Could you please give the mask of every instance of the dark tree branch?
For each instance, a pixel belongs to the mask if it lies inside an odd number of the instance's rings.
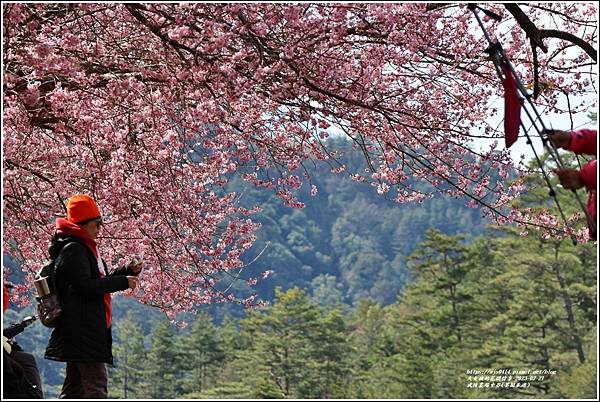
[[[539,64],[537,54],[537,48],[540,48],[544,53],[548,53],[548,47],[542,42],[546,38],[558,38],[572,43],[580,47],[595,63],[597,60],[597,52],[591,44],[573,34],[567,32],[555,30],[540,30],[521,9],[518,4],[512,3],[504,3],[505,7],[514,18],[530,40],[533,56],[534,93],[532,97],[537,98],[540,92],[539,75]]]
[[[597,62],[597,50],[590,44],[584,40],[570,33],[562,31],[554,30],[540,30],[540,39],[551,38],[556,38],[564,40],[572,43],[578,46],[583,49],[594,62]]]
[[[530,38],[531,48],[532,48],[533,64],[533,73],[534,81],[533,90],[534,88],[533,97],[536,100],[540,93],[539,76],[538,66],[539,66],[538,56],[536,47],[533,38]]]
[[[563,31],[538,29],[535,25],[520,8],[518,4],[508,3],[503,4],[506,8],[513,16],[519,25],[536,46],[546,53],[548,51],[547,47],[543,44],[543,39],[548,38],[558,38],[572,43],[580,47],[592,60],[597,61],[597,50],[589,43],[573,34]]]
[[[426,11],[432,11],[443,8],[447,8],[447,7],[452,5],[453,4],[445,3],[428,3],[426,6]]]
[[[160,28],[152,24],[142,13],[145,9],[144,5],[136,4],[127,4],[125,6],[132,16],[137,19],[140,23],[148,28],[152,33],[160,38],[162,42],[170,45],[176,52],[180,58],[184,63],[190,67],[189,62],[184,56],[181,51],[183,49],[196,58],[196,51],[174,40],[170,39],[167,35],[162,33]]]

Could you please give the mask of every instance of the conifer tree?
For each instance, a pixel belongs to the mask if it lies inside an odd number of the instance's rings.
[[[225,353],[223,349],[224,346],[217,328],[215,327],[209,314],[202,312],[196,316],[191,331],[184,336],[180,336],[179,340],[180,347],[178,348],[181,355],[181,366],[184,371],[181,387],[184,393],[201,392],[213,385],[216,373],[218,369],[222,364],[224,359]]]
[[[180,395],[178,388],[179,379],[183,370],[181,365],[173,328],[171,322],[163,321],[152,334],[151,345],[147,353],[147,357],[143,374],[144,382],[142,388],[141,398],[159,399],[170,398],[176,398]]]
[[[109,374],[111,385],[109,388],[110,396],[112,398],[134,399],[141,395],[140,388],[146,361],[146,350],[144,344],[144,335],[140,326],[136,323],[135,316],[129,311],[127,316],[116,325],[115,333],[116,339],[115,339],[113,351],[115,363],[113,367],[109,369]]]
[[[341,391],[340,386],[345,372],[343,363],[346,353],[344,324],[340,312],[335,309],[328,314],[314,302],[310,300],[302,290],[294,288],[286,292],[276,289],[276,299],[272,306],[260,311],[253,311],[241,323],[242,336],[247,350],[241,351],[239,361],[246,375],[244,380],[252,384],[264,394],[281,398],[317,398],[330,397]]]

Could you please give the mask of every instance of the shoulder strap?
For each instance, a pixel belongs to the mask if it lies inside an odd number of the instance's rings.
[[[56,260],[62,250],[65,246],[74,242],[79,243],[83,245],[84,243],[79,239],[75,237],[68,236],[63,239],[57,238],[55,239],[49,249],[49,253],[52,260]]]
[[[55,266],[56,262],[60,255],[63,249],[70,244],[74,243],[78,243],[84,245],[79,240],[73,237],[69,237],[59,241],[52,245],[49,250],[50,255],[51,259],[47,264],[43,266],[36,276],[37,278],[42,277],[48,277],[51,282],[51,286],[54,287],[54,280]]]

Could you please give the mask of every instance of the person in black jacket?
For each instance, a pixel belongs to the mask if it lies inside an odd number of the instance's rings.
[[[79,194],[70,198],[67,205],[67,217],[56,219],[56,231],[49,250],[51,258],[56,258],[54,275],[56,290],[62,309],[62,313],[50,337],[44,358],[67,363],[65,380],[59,398],[92,398],[96,399],[108,397],[108,381],[106,363],[113,364],[111,324],[112,318],[111,293],[128,289],[135,289],[138,283],[137,276],[143,267],[141,263],[120,268],[108,273],[106,266],[100,255],[95,241],[102,225],[102,218],[96,202],[90,196]]]
[[[22,322],[13,324],[6,328],[3,328],[3,363],[2,374],[3,380],[2,397],[12,399],[43,399],[44,395],[43,393],[41,380],[35,357],[30,353],[24,351],[21,347],[13,338],[19,334],[36,320],[35,316],[27,316]],[[3,304],[3,312],[7,311],[9,304],[9,296],[8,289],[12,288],[12,284],[7,283],[4,285]]]

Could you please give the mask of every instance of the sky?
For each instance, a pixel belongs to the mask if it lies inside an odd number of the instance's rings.
[[[598,76],[592,67],[584,67],[579,71],[585,75],[589,74],[591,83],[586,94],[577,97],[573,96],[568,100],[564,93],[559,94],[557,106],[561,109],[574,111],[578,109],[583,111],[577,113],[573,112],[570,116],[566,114],[545,113],[547,108],[535,107],[542,117],[544,125],[548,128],[565,130],[587,128],[597,128],[597,122],[592,121],[589,116],[590,111],[598,112]],[[513,144],[509,150],[512,158],[515,163],[519,162],[521,155],[525,155],[527,161],[534,157],[532,146],[528,145],[522,128],[517,142]],[[521,119],[527,129],[531,128],[532,144],[539,156],[544,152],[542,140],[537,136],[536,130],[532,128],[531,122],[522,109],[521,114]],[[499,113],[487,121],[493,127],[502,127],[504,113],[503,98],[497,98],[490,106],[498,109]],[[574,59],[580,54],[581,49],[575,46],[563,50],[562,57],[569,59]],[[489,149],[490,140],[481,140],[482,148]],[[557,41],[553,40],[546,42],[550,50],[556,45]],[[543,93],[539,96],[557,95],[556,93]],[[598,8],[596,8],[596,19],[598,19]],[[592,44],[597,48],[598,44]],[[592,69],[591,73],[586,69]],[[568,152],[561,149],[560,152]]]
[[[594,111],[598,112],[598,95],[590,94],[580,100],[586,105],[585,112],[575,113],[572,114],[573,123],[568,115],[549,114],[545,114],[545,109],[537,106],[535,106],[542,117],[544,124],[547,128],[566,130],[572,129],[591,128],[597,129],[597,122],[593,122],[589,117],[589,112]],[[530,145],[528,145],[522,128],[518,139],[509,149],[512,159],[518,164],[522,154],[526,156],[526,160],[532,159],[534,155]],[[524,111],[521,111],[521,118],[527,128],[530,129],[529,133],[532,137],[532,144],[539,156],[544,152],[542,141],[537,135],[536,131],[531,127],[531,123]],[[503,98],[498,98],[490,107],[496,107],[499,111],[498,115],[491,117],[487,122],[493,127],[499,126],[502,130],[503,114]],[[475,146],[481,149],[489,149],[489,144],[497,139],[479,139],[475,141]],[[566,100],[562,98],[559,104],[565,107]],[[498,143],[502,145],[502,140]],[[559,152],[568,152],[562,150]]]

